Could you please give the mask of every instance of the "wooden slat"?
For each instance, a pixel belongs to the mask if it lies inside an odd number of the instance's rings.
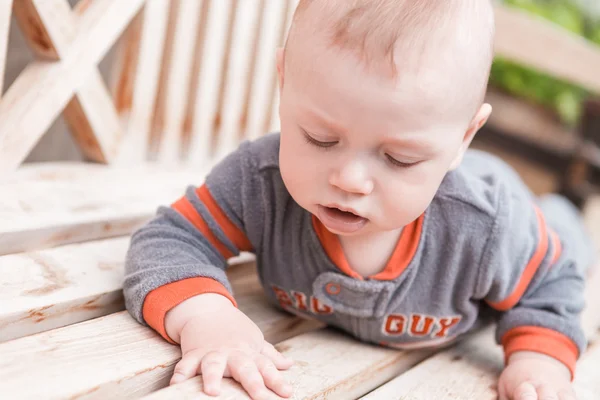
[[[585,87],[594,92],[600,93],[600,76],[598,72],[600,68],[600,47],[545,20],[538,18],[519,10],[500,5],[495,7],[496,17],[496,40],[495,45],[497,54],[547,73],[551,75]]]
[[[179,0],[174,8],[176,15],[173,21],[174,29],[170,47],[171,52],[166,54],[168,58],[166,77],[165,103],[164,110],[164,125],[161,134],[158,158],[162,162],[176,162],[181,160],[182,154],[182,142],[185,114],[193,70],[194,50],[196,46],[196,35],[200,19],[203,2],[196,0]]]
[[[232,42],[229,54],[228,68],[225,72],[225,84],[222,107],[219,111],[221,117],[221,121],[217,135],[216,152],[218,158],[234,149],[238,143],[241,129],[241,123],[245,106],[245,94],[249,86],[250,73],[254,59],[253,48],[258,32],[262,2],[255,0],[239,0],[236,9],[235,24],[232,35]]]
[[[112,98],[98,70],[94,70],[89,73],[86,84],[77,91],[75,96],[67,105],[63,113],[65,119],[78,146],[86,158],[97,162],[108,163],[113,161],[118,154],[120,143],[124,135],[123,129],[113,104]]]
[[[124,309],[122,289],[125,257],[129,242],[129,237],[124,237],[64,246],[40,251],[0,256],[0,305],[0,342],[68,325],[120,311]],[[250,254],[245,254],[230,260],[231,265],[254,259]]]
[[[120,146],[117,162],[131,164],[148,160],[149,142],[152,122],[157,95],[158,85],[165,41],[170,4],[170,0],[151,0],[147,1],[142,13],[127,31],[119,49],[119,59],[115,63],[119,69],[115,74],[115,104],[121,120],[125,122],[126,134]]]
[[[362,398],[364,400],[406,400],[437,399],[441,400],[460,399],[496,400],[497,396],[495,385],[497,378],[503,367],[502,351],[500,347],[495,344],[493,336],[493,327],[479,333],[450,349],[439,353]]]
[[[267,0],[265,5],[264,16],[264,21],[261,26],[257,59],[257,64],[254,77],[248,114],[248,123],[246,124],[245,137],[249,139],[254,139],[266,133],[264,128],[266,115],[269,114],[272,103],[272,83],[276,76],[276,67],[275,50],[280,44],[283,30],[287,15],[286,8],[289,2],[278,0]]]
[[[569,157],[576,149],[578,144],[577,134],[566,129],[550,112],[521,99],[518,99],[491,89],[486,95],[486,101],[492,105],[493,111],[486,125],[507,135],[514,136],[532,143],[554,153]]]
[[[574,387],[578,400],[595,400],[600,398],[600,368],[597,367],[600,365],[600,342],[599,338],[595,338],[596,340],[590,345],[578,363],[577,375],[574,383]]]
[[[295,360],[295,365],[289,370],[284,372],[285,377],[294,387],[294,399],[311,399],[344,400],[356,398],[374,389],[394,376],[407,370],[430,355],[430,351],[417,351],[407,352],[368,345],[341,334],[328,330],[321,330],[294,337],[275,346],[287,356]],[[201,392],[203,383],[200,376],[180,384],[164,389],[144,398],[146,400],[154,400],[179,398],[212,399]],[[248,395],[244,393],[240,385],[229,379],[225,379],[219,399],[249,399]]]
[[[78,33],[71,45],[68,54],[59,62],[50,63],[38,61],[29,65],[11,86],[0,103],[0,175],[14,170],[26,156],[37,141],[71,98],[77,88],[81,87],[92,70],[143,5],[144,0],[132,0],[125,2],[118,0],[108,0],[99,2],[92,2],[84,13],[78,19]]]
[[[128,237],[66,246],[42,251],[0,256],[0,273],[2,277],[0,284],[0,342],[68,325],[124,310],[122,288],[124,259],[129,241]]]
[[[199,167],[194,169],[168,168],[155,165],[140,165],[133,167],[108,167],[86,164],[58,164],[27,164],[11,175],[10,179],[0,180],[0,221],[0,254],[14,253],[64,244],[128,234],[153,215],[159,205],[168,205],[184,194],[185,189],[189,184],[200,185],[209,167]]]
[[[5,70],[7,62],[7,55],[8,39],[11,16],[12,4],[13,0],[5,0],[0,3],[0,97],[1,99],[4,87],[4,80]]]
[[[264,132],[272,132],[280,130],[279,111],[279,106],[280,98],[277,75],[273,76],[271,91],[271,104],[265,121]],[[286,11],[286,22],[280,38],[280,46],[283,46],[287,37],[288,32],[292,22],[293,16],[299,2],[299,0],[288,0],[288,7]]]
[[[97,399],[138,397],[165,386],[180,355],[179,347],[168,344],[151,330],[138,324],[125,311],[97,319],[0,344],[0,397],[15,399],[44,398],[74,398]],[[277,342],[304,332],[315,329],[322,325],[278,312],[267,304],[251,264],[232,268],[228,274],[233,284],[240,309],[252,318],[263,331],[268,341]],[[31,385],[31,377],[36,377],[36,385]]]
[[[212,148],[213,144],[212,137],[215,122],[218,118],[221,85],[227,57],[227,39],[234,14],[232,4],[233,0],[210,0],[204,46],[202,47],[200,74],[198,89],[194,97],[194,115],[192,126],[190,149],[188,157],[192,163],[204,163],[212,154]]]
[[[364,400],[382,400],[453,399],[467,399],[496,400],[495,384],[503,367],[503,356],[501,347],[495,344],[493,327],[484,331],[448,350],[437,354],[409,371],[396,378],[364,398]],[[582,315],[582,327],[588,338],[599,338],[598,329],[600,322],[600,265],[591,271],[586,284],[586,308]],[[590,220],[600,216],[600,201],[596,201],[594,209],[589,209],[586,214],[588,226],[595,226],[594,238],[598,237],[600,226],[600,219]],[[597,372],[597,364],[586,362],[587,368],[592,368]],[[600,392],[596,392],[590,400],[600,398]],[[584,377],[596,372],[583,372]]]
[[[37,56],[51,60],[60,60],[60,51],[65,52],[67,47],[74,38],[73,22],[68,18],[64,18],[65,10],[68,16],[71,12],[69,4],[62,0],[51,0],[40,5],[36,0],[23,0],[15,3],[14,8],[14,14],[27,43]],[[58,19],[53,24],[52,19],[56,11]],[[40,13],[38,6],[44,11]],[[61,33],[64,29],[65,34]]]

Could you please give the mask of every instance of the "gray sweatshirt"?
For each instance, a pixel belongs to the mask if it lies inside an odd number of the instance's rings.
[[[395,250],[384,270],[374,276],[362,277],[355,272],[345,259],[338,240],[315,217],[295,203],[283,183],[279,168],[279,134],[271,134],[252,142],[245,142],[235,151],[215,166],[200,187],[190,187],[184,196],[169,207],[160,207],[154,219],[133,234],[127,257],[124,290],[127,309],[136,320],[153,328],[169,341],[164,325],[165,313],[183,301],[200,293],[220,293],[236,304],[225,272],[227,259],[245,250],[256,254],[259,277],[267,296],[273,304],[289,312],[316,319],[339,328],[364,341],[401,348],[436,346],[452,341],[471,330],[487,317],[497,318],[496,340],[504,346],[506,358],[515,351],[526,350],[542,352],[562,361],[573,373],[576,360],[587,344],[578,319],[584,304],[583,295],[585,271],[592,261],[593,251],[576,209],[563,198],[555,195],[535,199],[511,168],[490,154],[469,150],[460,168],[447,174],[433,200],[422,216],[404,228]]]

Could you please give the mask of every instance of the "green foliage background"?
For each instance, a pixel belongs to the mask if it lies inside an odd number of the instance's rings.
[[[529,68],[514,63],[499,57],[493,63],[490,79],[490,84],[506,91],[511,94],[521,97],[554,110],[565,124],[573,126],[579,119],[582,108],[582,102],[588,94],[585,89],[559,80]],[[600,45],[600,19],[594,19],[572,0],[502,0],[505,5],[516,7],[547,19],[572,32]]]

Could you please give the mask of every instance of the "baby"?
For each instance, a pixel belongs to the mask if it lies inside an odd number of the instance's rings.
[[[492,111],[483,101],[493,54],[494,16],[489,0],[301,0],[284,49],[278,52],[281,132],[244,144],[213,168],[202,187],[192,187],[170,207],[160,207],[156,217],[133,235],[127,258],[124,288],[128,310],[139,322],[151,326],[169,342],[180,344],[183,354],[171,380],[172,385],[202,373],[205,393],[217,396],[223,375],[238,380],[254,400],[293,394],[280,371],[293,363],[269,345],[256,325],[238,309],[225,273],[226,260],[244,250],[256,253],[259,277],[269,300],[284,310],[318,319],[366,342],[406,349],[446,345],[480,325],[484,314],[497,319],[497,340],[504,347],[506,366],[498,382],[500,399],[573,399],[571,383],[577,358],[587,344],[578,320],[583,304],[584,275],[593,252],[574,206],[556,195],[536,199],[508,166],[490,155],[466,149]]]

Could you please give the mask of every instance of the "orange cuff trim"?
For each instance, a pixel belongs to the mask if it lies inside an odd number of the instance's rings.
[[[182,280],[161,286],[151,291],[146,297],[143,306],[143,317],[146,323],[154,329],[170,343],[176,344],[167,334],[165,326],[165,318],[168,311],[184,301],[194,296],[206,293],[213,293],[220,294],[226,297],[237,307],[236,301],[223,285],[217,281],[211,278],[201,277],[196,277]]]
[[[505,354],[505,362],[507,363],[509,358],[514,352],[521,351],[532,351],[544,354],[553,357],[567,366],[571,373],[571,379],[575,374],[575,368],[576,362],[579,356],[579,351],[576,345],[571,339],[560,333],[546,328],[530,326],[512,328],[504,334],[501,341]]]
[[[187,198],[183,197],[173,204],[172,207],[182,215],[200,231],[204,236],[218,251],[225,259],[232,258],[233,254],[212,232],[204,220],[189,201]]]
[[[233,224],[214,199],[205,184],[196,190],[196,191],[201,201],[202,201],[225,234],[240,251],[252,251],[252,246],[245,233],[238,228],[235,224]]]
[[[549,241],[545,219],[540,209],[535,205],[535,210],[538,222],[538,228],[539,242],[536,250],[526,267],[521,278],[513,292],[505,299],[497,303],[488,302],[489,305],[496,310],[503,311],[509,310],[517,304],[525,292],[530,283],[545,257],[549,246]]]

